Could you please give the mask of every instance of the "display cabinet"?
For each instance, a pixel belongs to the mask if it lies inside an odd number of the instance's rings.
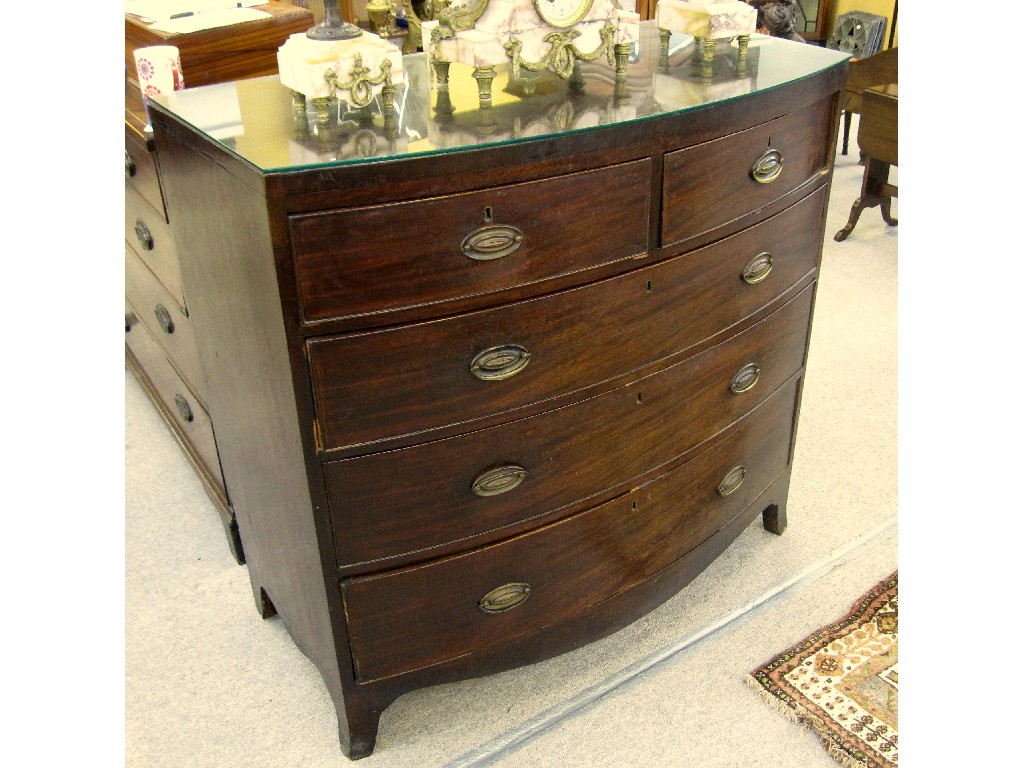
[[[795,0],[799,4],[802,27],[797,30],[806,41],[820,45],[824,45],[831,33],[831,14],[832,0]]]

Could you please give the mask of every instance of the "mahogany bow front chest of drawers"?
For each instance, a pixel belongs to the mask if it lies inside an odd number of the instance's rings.
[[[380,713],[400,694],[416,688],[514,667],[562,653],[617,630],[679,592],[759,514],[768,530],[782,533],[846,57],[833,51],[771,39],[751,46],[746,72],[738,71],[735,49],[716,54],[713,75],[678,60],[659,61],[657,30],[648,24],[624,94],[597,64],[584,73],[584,93],[569,92],[561,81],[478,111],[474,84],[444,100],[427,88],[423,56],[409,57],[396,120],[372,114],[336,114],[327,126],[294,109],[292,97],[274,77],[236,83],[240,122],[226,139],[203,124],[202,89],[169,95],[152,109],[156,144],[223,473],[234,506],[257,604],[266,616],[277,610],[297,644],[319,669],[337,707],[342,748],[353,759],[372,752]],[[516,91],[498,79],[495,94]]]

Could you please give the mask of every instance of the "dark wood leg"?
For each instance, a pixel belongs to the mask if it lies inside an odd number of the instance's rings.
[[[232,517],[229,523],[226,519],[224,522],[225,531],[228,541],[229,548],[236,562],[241,565],[245,564],[245,557],[238,526],[236,518]]]
[[[351,760],[357,760],[368,756],[374,751],[380,717],[386,706],[375,698],[350,695],[340,706],[336,701],[336,710],[338,717],[340,742],[343,753]]]
[[[325,679],[334,704],[337,717],[340,747],[345,756],[353,761],[370,755],[374,751],[378,730],[380,716],[390,703],[397,697],[398,693],[383,693],[379,690],[350,690],[347,694],[341,690],[335,689],[326,676]],[[263,619],[267,619],[277,615],[277,611],[269,595],[265,589],[253,582],[253,590],[257,609]]]
[[[841,153],[844,157],[848,154],[849,140],[851,130],[852,114],[850,111],[844,111],[843,141]]]
[[[776,535],[780,535],[785,531],[787,524],[786,508],[790,479],[790,475],[787,471],[770,485],[755,503],[763,504],[761,515],[763,526],[766,530]]]
[[[784,532],[787,526],[787,521],[785,504],[772,504],[765,508],[762,513],[762,519],[764,528],[773,534],[780,535]]]
[[[277,615],[277,610],[266,591],[261,587],[256,587],[254,584],[253,591],[257,610],[262,619],[267,619]]]

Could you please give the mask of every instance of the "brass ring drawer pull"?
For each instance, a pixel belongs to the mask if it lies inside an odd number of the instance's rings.
[[[471,487],[473,492],[477,495],[483,497],[495,496],[512,490],[522,483],[527,473],[523,467],[513,464],[498,467],[482,472],[474,481]]]
[[[482,226],[475,230],[462,240],[461,251],[469,258],[480,261],[487,261],[499,259],[512,253],[522,245],[524,236],[523,232],[515,226],[490,224]]]
[[[781,175],[783,168],[783,155],[778,149],[770,148],[763,153],[754,163],[751,169],[751,176],[757,183],[766,184],[773,182]]]
[[[181,394],[175,394],[175,403],[182,418],[185,422],[192,422],[194,417],[191,409],[186,399]]]
[[[773,267],[773,257],[771,253],[767,252],[762,252],[752,258],[744,268],[741,275],[744,282],[751,285],[755,285],[767,278]]]
[[[136,166],[135,162],[131,157],[126,148],[125,153],[125,179],[135,176],[136,172]]]
[[[154,246],[154,240],[148,228],[141,219],[137,219],[135,226],[135,233],[138,241],[141,247],[146,250],[152,250]]]
[[[750,390],[755,386],[759,378],[760,368],[756,363],[749,363],[741,368],[734,376],[730,382],[729,389],[735,394],[740,394]]]
[[[165,333],[170,334],[174,333],[174,324],[171,316],[168,310],[161,304],[157,304],[154,311],[155,316],[160,326]]]
[[[728,472],[719,485],[717,489],[718,494],[724,497],[728,496],[736,491],[742,484],[747,471],[745,467],[741,466],[736,466]]]
[[[529,362],[531,355],[524,347],[514,344],[510,344],[490,348],[481,352],[475,356],[470,365],[470,370],[474,376],[483,381],[494,381],[508,379],[523,370]]]
[[[482,597],[478,604],[480,609],[487,613],[496,613],[505,611],[522,604],[528,597],[532,587],[526,583],[508,583],[492,590]]]

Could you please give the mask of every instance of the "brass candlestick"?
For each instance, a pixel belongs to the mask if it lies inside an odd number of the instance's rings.
[[[392,27],[391,22],[392,16],[395,11],[394,5],[388,0],[370,0],[367,4],[366,9],[370,20],[373,24],[379,36],[386,39],[394,35],[395,31]]]
[[[324,17],[322,21],[306,31],[306,35],[309,39],[330,41],[351,39],[359,37],[363,31],[353,24],[345,21],[341,17],[339,5],[340,0],[324,0]]]

